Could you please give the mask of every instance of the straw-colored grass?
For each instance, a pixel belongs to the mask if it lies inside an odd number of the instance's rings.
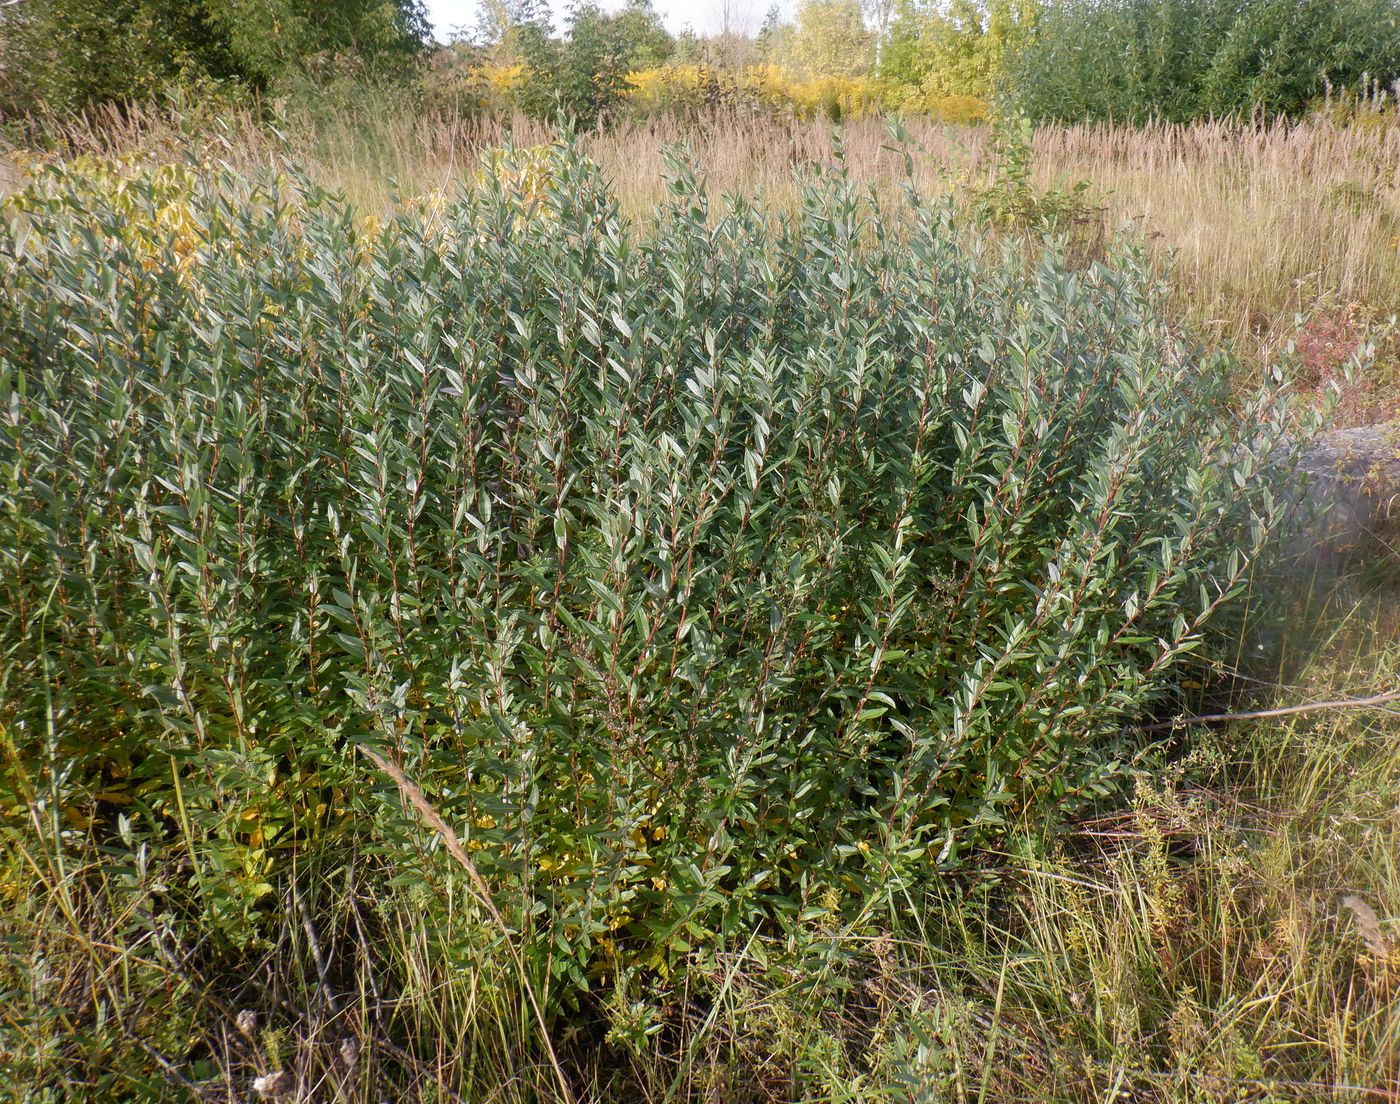
[[[1394,315],[1400,308],[1400,126],[1358,125],[1340,127],[1321,117],[1301,124],[1242,127],[1216,123],[1140,128],[1081,126],[1043,129],[1036,138],[1037,165],[1044,175],[1088,179],[1114,219],[1132,219],[1150,237],[1157,255],[1174,257],[1173,282],[1177,296],[1193,320],[1251,357],[1269,357],[1293,341],[1307,370],[1317,377],[1336,373],[1349,349],[1368,331],[1381,347],[1368,402],[1355,395],[1349,413],[1355,421],[1382,414],[1400,400]]]

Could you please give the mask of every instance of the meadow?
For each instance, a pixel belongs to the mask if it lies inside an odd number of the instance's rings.
[[[726,117],[689,125],[659,118],[565,137],[528,120],[464,122],[349,110],[275,125],[234,113],[210,129],[139,111],[68,132],[62,157],[15,158],[0,252],[7,298],[0,310],[0,755],[0,1099],[462,1101],[1387,1101],[1400,1093],[1400,758],[1395,704],[1178,725],[1178,718],[1361,697],[1395,689],[1400,667],[1393,563],[1290,563],[1293,450],[1318,425],[1382,421],[1400,401],[1400,129],[1380,121],[967,127]]]

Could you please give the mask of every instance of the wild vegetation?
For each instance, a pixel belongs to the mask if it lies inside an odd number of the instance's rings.
[[[1400,8],[1386,0],[1205,0],[1109,0],[1093,4],[1064,3],[1046,5],[1036,26],[1033,46],[1012,55],[1005,79],[1019,107],[1035,119],[1107,119],[1135,122],[1303,113],[1330,88],[1356,89],[1374,79],[1388,84],[1400,70]]]
[[[173,96],[193,101],[228,101],[248,92],[284,89],[313,79],[337,56],[365,78],[391,79],[404,76],[418,61],[428,29],[421,4],[359,0],[119,0],[98,4],[82,0],[24,0],[0,8],[0,119],[34,113],[62,117],[104,105],[150,102]]]
[[[23,0],[0,6],[0,115],[53,120],[103,106],[175,98],[186,108],[289,96],[318,106],[388,89],[408,93],[416,109],[459,117],[522,113],[553,123],[565,118],[583,126],[630,117],[732,108],[840,119],[884,110],[956,122],[984,120],[995,107],[1040,121],[1187,122],[1200,119],[1300,117],[1330,95],[1389,100],[1400,77],[1400,4],[1393,0],[1104,0],[801,0],[789,20],[774,6],[756,30],[730,3],[715,34],[671,33],[649,0],[632,0],[610,13],[591,1],[571,7],[561,29],[543,0],[484,0],[476,28],[458,28],[451,44],[426,48],[427,21],[419,0],[120,0],[99,6],[73,0]]]
[[[1308,868],[1266,871],[1230,794],[1317,801],[1330,741],[1277,775],[1267,729],[1171,766],[1131,726],[1239,665],[1237,619],[1206,633],[1250,577],[1279,505],[1266,473],[1238,470],[1238,375],[1175,337],[1144,259],[1116,245],[1108,266],[995,230],[1013,186],[979,192],[980,208],[819,174],[776,208],[712,199],[682,164],[669,197],[648,219],[627,218],[597,165],[566,148],[493,156],[452,195],[362,215],[303,178],[83,162],[45,169],[10,202],[5,537],[10,936],[6,1048],[16,1084],[165,1099],[294,1068],[300,1092],[476,1095],[513,1070],[520,1095],[882,1095],[912,1084],[937,1098],[1092,1099],[1114,1083],[1165,1092],[1203,1063],[1224,1100],[1247,1078],[1266,1084],[1384,1083],[1386,933],[1371,870],[1321,868],[1358,902],[1358,927],[1313,898]],[[1314,950],[1340,963],[1374,1010],[1330,1041],[1335,984],[1275,991],[1262,1018],[1235,1004],[1303,973]],[[1268,974],[1243,965],[1216,979],[1184,947],[1221,939],[1242,956],[1268,937],[1262,922],[1302,925]],[[1055,1095],[1029,1096],[1028,1061],[1065,1071]],[[1282,431],[1281,392],[1244,418]],[[1384,780],[1361,725],[1347,753]],[[1099,978],[1089,1036],[1078,970]],[[1363,623],[1342,639],[1377,654]],[[406,773],[396,785],[359,746]]]
[[[1186,4],[808,4],[750,34],[670,35],[646,6],[576,10],[563,34],[530,6],[488,5],[476,35],[424,55],[417,5],[122,1],[104,8],[26,0],[0,9],[4,132],[22,143],[0,165],[0,1102],[138,1100],[1219,1102],[1385,1101],[1400,1093],[1397,565],[1381,534],[1369,560],[1304,557],[1295,460],[1318,425],[1380,421],[1400,411],[1400,133],[1389,88],[1387,3],[1233,4],[1169,59],[1147,47],[1154,27],[1180,30]]]
[[[1107,124],[951,127],[920,119],[907,122],[915,182],[926,195],[949,196],[971,216],[1074,237],[1078,253],[1094,255],[1111,236],[1125,230],[1141,241],[1159,278],[1170,281],[1167,312],[1208,344],[1233,351],[1245,383],[1270,362],[1294,362],[1299,386],[1319,394],[1334,384],[1342,389],[1341,423],[1380,421],[1400,404],[1400,335],[1393,322],[1400,296],[1397,237],[1400,233],[1400,133],[1387,110],[1340,104],[1301,123],[1122,126]],[[289,106],[272,131],[246,111],[227,115],[218,131],[193,155],[181,119],[151,109],[65,127],[61,147],[72,154],[144,164],[171,164],[204,157],[254,174],[290,160],[321,185],[345,193],[360,210],[379,213],[392,209],[396,196],[431,198],[476,178],[481,154],[513,141],[523,148],[550,144],[557,131],[523,116],[449,123],[416,115],[395,100],[321,107],[314,114]],[[640,219],[665,195],[666,149],[683,146],[712,193],[762,194],[765,206],[792,207],[799,197],[792,173],[832,163],[835,132],[825,121],[719,112],[697,117],[664,116],[580,132],[577,144],[606,176],[626,218]],[[845,164],[855,178],[884,192],[897,190],[906,169],[883,120],[849,120],[839,135]],[[13,173],[11,187],[52,158],[24,153]],[[1354,354],[1370,345],[1374,357],[1364,372],[1347,373]]]

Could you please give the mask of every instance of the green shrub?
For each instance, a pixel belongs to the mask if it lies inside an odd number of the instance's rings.
[[[0,114],[25,113],[62,117],[104,106],[163,100],[172,95],[195,104],[238,97],[242,89],[266,89],[285,82],[302,83],[311,77],[307,70],[347,67],[378,80],[400,79],[414,72],[429,30],[425,11],[416,0],[115,0],[26,0],[0,6]]]
[[[1142,121],[1153,119],[1180,121],[1209,117],[1297,114],[1322,98],[1329,80],[1340,88],[1359,84],[1366,73],[1387,83],[1400,76],[1400,4],[1392,0],[1076,0],[1062,0],[1043,9],[1034,37],[1010,59],[1004,89],[1017,106],[1035,119]]]
[[[562,147],[527,190],[514,173],[490,171],[447,207],[405,205],[382,226],[305,182],[201,173],[180,197],[148,174],[111,182],[54,169],[10,208],[0,243],[0,656],[0,719],[13,750],[12,802],[51,786],[49,812],[93,833],[114,864],[146,847],[187,849],[149,909],[211,929],[214,949],[254,945],[283,924],[274,887],[331,854],[427,907],[444,954],[467,965],[499,943],[462,893],[435,896],[456,873],[355,749],[361,743],[402,764],[462,838],[554,1010],[599,984],[672,976],[693,954],[749,931],[808,935],[860,916],[871,924],[1020,820],[1049,826],[1114,788],[1134,747],[1124,728],[1172,694],[1178,669],[1228,607],[1277,518],[1270,482],[1241,433],[1268,449],[1284,422],[1273,388],[1235,406],[1228,373],[1170,336],[1157,289],[1133,252],[1083,271],[960,231],[946,205],[865,195],[837,172],[808,180],[798,212],[778,218],[737,200],[713,208],[693,176],[678,167],[671,202],[643,227],[626,224],[598,171]]]
[[[1086,180],[1079,180],[1068,188],[1038,189],[1032,182],[1033,127],[1025,117],[1004,117],[993,125],[990,144],[990,177],[985,184],[969,188],[967,198],[970,211],[979,222],[998,230],[1027,230],[1036,235],[1071,234],[1098,221],[1098,214],[1086,197],[1091,184]]]

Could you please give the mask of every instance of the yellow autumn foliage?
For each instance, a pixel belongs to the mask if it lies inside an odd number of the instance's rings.
[[[879,107],[876,86],[865,77],[837,77],[803,78],[782,67],[770,64],[749,67],[738,71],[726,71],[690,64],[681,64],[635,71],[627,74],[629,104],[647,114],[670,110],[741,104],[804,116],[823,114],[836,118],[851,118],[867,114]]]
[[[973,124],[989,122],[991,118],[990,104],[983,98],[967,95],[941,95],[930,92],[899,105],[907,113],[925,115],[944,123],[953,124]]]
[[[207,239],[190,206],[198,175],[194,166],[177,162],[145,166],[131,159],[83,154],[60,164],[41,157],[24,157],[15,159],[25,182],[20,189],[0,202],[0,214],[20,215],[43,208],[68,207],[77,212],[89,198],[102,198],[121,219],[118,236],[145,269],[152,270],[173,256],[176,270],[183,275],[196,261]]]
[[[480,66],[475,70],[478,86],[487,91],[501,95],[506,95],[514,91],[527,79],[528,73],[526,66],[521,61],[510,64],[493,64]]]
[[[634,70],[625,75],[624,103],[635,115],[657,115],[671,112],[692,113],[708,109],[738,107],[805,118],[854,119],[890,109],[951,123],[979,123],[991,117],[988,102],[976,96],[947,95],[935,87],[892,86],[867,76],[806,76],[786,66],[769,63],[734,69],[684,63]],[[534,78],[524,62],[508,64],[492,63],[477,65],[467,71],[466,83],[488,112],[509,111]]]

